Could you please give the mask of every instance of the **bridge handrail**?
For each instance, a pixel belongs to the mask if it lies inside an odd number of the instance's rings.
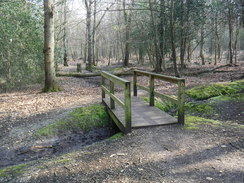
[[[134,96],[137,96],[137,87],[148,92],[149,92],[149,102],[150,106],[154,106],[154,97],[156,96],[170,101],[178,105],[178,121],[180,124],[184,124],[184,114],[185,94],[185,80],[184,78],[180,78],[163,75],[145,71],[138,70],[134,70],[133,73],[133,86]],[[178,95],[177,99],[174,98],[164,94],[154,91],[155,86],[154,85],[154,80],[157,79],[165,81],[179,85],[178,86]],[[137,84],[137,76],[139,75],[148,76],[149,78],[149,88],[145,87],[141,85]]]
[[[131,132],[131,96],[130,81],[123,79],[105,71],[102,71],[101,74],[102,84],[101,82],[102,94],[102,99],[105,104],[107,103],[104,101],[106,93],[107,94],[108,94],[110,98],[110,106],[107,105],[110,115],[116,124],[117,124],[121,131],[125,132],[123,133],[127,133]],[[113,113],[111,109],[115,109],[115,102],[117,103],[124,109],[125,113],[125,125],[120,122]],[[118,97],[114,95],[114,85],[116,84],[124,88],[124,101],[121,101]],[[109,89],[105,86],[105,80],[108,79],[110,84]]]

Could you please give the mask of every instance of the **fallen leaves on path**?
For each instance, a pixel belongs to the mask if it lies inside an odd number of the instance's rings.
[[[41,85],[38,89],[34,89],[29,91],[23,91],[11,93],[4,94],[0,94],[0,119],[7,116],[11,117],[12,120],[18,117],[26,117],[37,114],[44,113],[48,112],[52,110],[67,108],[93,102],[99,100],[100,95],[100,88],[91,83],[89,83],[84,80],[79,79],[75,78],[60,78],[59,82],[62,88],[62,92],[44,93],[41,92]]]

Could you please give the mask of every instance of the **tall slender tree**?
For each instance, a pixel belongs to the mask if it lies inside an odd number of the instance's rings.
[[[181,31],[180,36],[180,60],[181,68],[182,70],[185,66],[185,60],[186,44],[186,30],[187,32],[186,27],[187,29],[186,25],[188,17],[187,18],[186,6],[184,0],[181,0],[180,4],[181,4],[180,21],[180,33]]]
[[[160,55],[161,63],[164,71],[166,69],[165,56],[164,58],[165,51],[164,53],[165,45],[165,24],[164,26],[165,22],[165,0],[160,0],[160,17],[159,34],[159,39]]]
[[[54,53],[54,49],[55,45],[54,40],[54,0],[44,0],[44,52],[45,72],[45,82],[44,91],[47,92],[53,92],[61,90],[57,82],[55,70]]]
[[[229,48],[229,63],[232,64],[233,64],[233,50],[232,46],[233,32],[233,28],[232,26],[233,22],[232,24],[233,18],[233,7],[232,2],[231,0],[227,0],[228,14],[228,20],[229,36],[229,46],[228,44]]]
[[[172,55],[171,57],[173,62],[175,74],[176,77],[180,77],[180,74],[178,70],[176,56],[175,38],[175,15],[174,11],[175,13],[174,4],[174,0],[171,0],[170,3],[170,29],[171,39]]]
[[[91,22],[92,8],[91,10],[92,6],[92,2],[93,4],[92,0],[85,0],[85,5],[87,13],[87,17],[86,21],[87,25],[86,24],[87,34],[87,64],[86,68],[88,71],[92,71],[92,33]]]
[[[64,0],[63,5],[63,27],[64,25],[63,30],[63,44],[64,54],[63,56],[64,66],[68,66],[67,53],[67,40],[66,38],[67,34],[66,36],[67,31],[66,31],[67,15],[67,0]]]
[[[153,36],[154,47],[155,57],[155,72],[161,72],[162,70],[161,66],[162,64],[162,60],[160,56],[160,51],[159,53],[160,48],[158,42],[159,41],[158,36],[159,38],[158,33],[158,26],[156,25],[156,21],[157,19],[154,12],[153,4],[155,4],[155,0],[153,3],[152,0],[149,0],[149,5],[151,17],[151,21]]]
[[[124,59],[124,66],[128,66],[129,64],[130,45],[129,41],[130,37],[130,33],[131,21],[131,14],[130,10],[126,10],[126,0],[123,0],[123,9],[124,13],[125,29],[125,44]]]

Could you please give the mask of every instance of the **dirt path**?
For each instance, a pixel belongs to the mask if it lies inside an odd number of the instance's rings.
[[[30,160],[23,164],[19,164],[13,171],[7,170],[3,173],[9,173],[11,176],[0,176],[0,182],[114,182],[189,182],[194,183],[201,182],[231,182],[244,183],[244,129],[239,127],[228,122],[223,122],[223,125],[214,127],[209,125],[203,125],[199,130],[188,130],[183,127],[176,125],[139,129],[134,129],[132,133],[122,138],[115,140],[106,140],[89,146],[76,148],[69,150],[65,153],[42,157],[38,159]],[[36,85],[36,89],[28,89],[21,92],[16,92],[5,94],[0,94],[1,105],[0,106],[0,151],[5,150],[5,157],[11,159],[11,154],[6,153],[13,149],[17,149],[23,145],[44,142],[36,142],[32,135],[35,130],[65,116],[70,110],[78,106],[82,106],[100,102],[100,97],[99,78],[80,79],[76,78],[60,78],[59,81],[63,89],[61,93],[51,93],[47,94],[39,93],[41,87]],[[210,76],[212,81],[222,81],[222,79],[228,81],[234,78],[240,77],[240,73],[228,75],[217,73]],[[188,86],[200,83],[208,82],[209,75],[199,77],[187,77]],[[169,86],[166,91],[174,91],[175,89]],[[0,161],[3,167],[5,161]],[[0,167],[0,175],[4,175],[3,174]],[[42,153],[41,148],[38,152]]]
[[[174,126],[168,126],[134,130],[131,134],[121,139],[112,141],[104,141],[98,144],[93,145],[56,158],[40,160],[35,162],[31,162],[28,168],[21,176],[10,179],[14,182],[109,182],[190,182],[194,183],[199,182],[238,182],[242,183],[244,179],[244,145],[244,141],[243,130],[228,128],[228,131],[224,128],[214,129],[207,126],[201,130],[195,131],[188,131],[176,125]]]

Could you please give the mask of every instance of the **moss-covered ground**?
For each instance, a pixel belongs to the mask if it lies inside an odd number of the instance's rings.
[[[240,108],[236,107],[239,106],[244,105],[244,80],[238,80],[240,81],[220,83],[197,86],[190,89],[186,90],[187,98],[185,106],[185,112],[186,116],[185,119],[186,129],[198,129],[202,125],[207,124],[215,127],[220,125],[222,123],[219,121],[228,121],[231,119],[233,123],[238,122],[244,122],[240,120],[243,113]],[[177,106],[172,103],[156,98],[155,101],[155,106],[164,111],[169,112],[173,115],[177,116]],[[145,101],[149,102],[149,97],[144,97]],[[231,108],[235,104],[235,110]]]
[[[14,176],[20,174],[22,174],[27,167],[29,165],[25,164],[19,164],[21,165],[17,165],[8,167],[1,169],[0,170],[0,177],[4,177],[12,175]]]
[[[90,105],[92,106],[78,108],[74,110],[66,117],[53,123],[41,128],[37,131],[36,130],[35,136],[50,136],[57,135],[66,131],[70,131],[71,130],[75,131],[80,130],[85,132],[92,129],[92,128],[99,127],[104,127],[108,125],[109,123],[108,116],[103,105],[95,104],[94,105]]]
[[[214,127],[216,127],[222,124],[221,123],[221,122],[217,120],[214,120],[200,117],[196,116],[192,116],[188,115],[186,116],[185,117],[185,128],[189,130],[195,130],[200,128],[202,124],[203,125],[210,125]]]
[[[118,139],[124,136],[124,133],[120,132],[117,133],[107,139],[112,140]]]
[[[154,105],[158,108],[163,111],[168,112],[176,107],[177,106],[173,103],[165,100],[161,100],[160,98],[155,98],[155,102]],[[149,103],[149,98],[147,97],[143,97],[144,100]]]
[[[238,93],[244,90],[244,80],[241,80],[233,82],[217,83],[207,85],[203,85],[196,87],[193,88],[186,91],[187,95],[197,100],[202,100],[207,99],[218,96],[225,95],[230,95]]]

